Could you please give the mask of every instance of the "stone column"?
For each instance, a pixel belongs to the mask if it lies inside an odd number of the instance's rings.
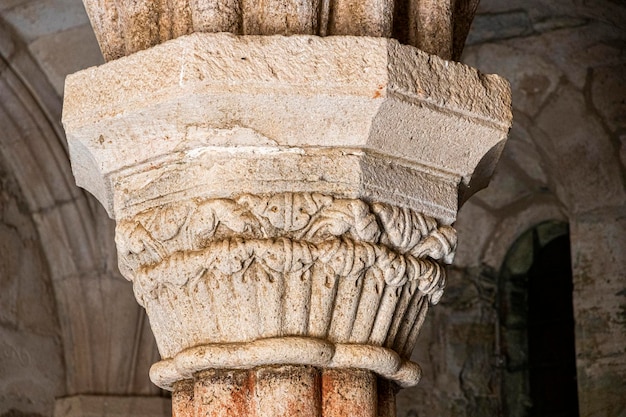
[[[174,416],[394,416],[394,389],[418,383],[421,369],[409,359],[427,310],[440,299],[446,282],[443,264],[451,262],[457,241],[452,225],[460,202],[489,179],[510,126],[510,98],[507,82],[383,37],[251,36],[193,33],[68,77],[65,89],[64,120],[76,182],[94,194],[117,222],[116,237],[120,270],[133,284],[137,300],[147,311],[162,359],[150,369],[152,382],[173,392]]]

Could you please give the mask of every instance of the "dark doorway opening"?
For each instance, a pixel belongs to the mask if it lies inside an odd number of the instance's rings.
[[[531,417],[578,417],[578,403],[575,358],[574,320],[573,313],[572,294],[573,290],[569,235],[561,235],[537,250],[531,267],[528,274],[528,347],[531,407]]]
[[[552,221],[540,224],[520,236],[508,252],[501,272],[498,302],[500,325],[500,349],[503,364],[502,393],[504,401],[504,415],[511,417],[579,417],[578,404],[575,355],[574,323],[572,297],[573,288],[568,224],[561,222]]]

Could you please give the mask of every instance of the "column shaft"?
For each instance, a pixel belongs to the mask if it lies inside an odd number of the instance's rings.
[[[263,367],[252,370],[231,370],[213,369],[198,373],[193,380],[187,380],[176,384],[172,395],[173,407],[173,417],[342,417],[395,417],[394,391],[392,385],[384,380],[380,380],[370,371],[351,369],[334,369],[322,370],[307,366],[280,366],[278,367]]]
[[[322,381],[322,397],[323,407],[322,416],[327,417],[341,417],[345,416],[358,417],[378,417],[377,402],[376,377],[372,372],[360,370],[327,370],[323,372]]]

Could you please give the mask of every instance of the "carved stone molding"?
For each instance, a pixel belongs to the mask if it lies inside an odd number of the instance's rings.
[[[234,238],[259,241],[281,238],[295,242],[308,242],[312,244],[320,244],[332,238],[344,237],[355,242],[373,244],[378,258],[383,250],[394,251],[411,259],[428,257],[435,260],[451,262],[456,244],[455,233],[452,227],[440,224],[437,220],[406,208],[397,207],[382,203],[371,203],[358,199],[335,198],[317,193],[278,193],[267,196],[245,194],[233,199],[196,199],[168,204],[142,212],[131,218],[118,221],[116,242],[120,256],[120,265],[124,271],[136,271],[158,264],[177,252],[205,250],[210,244]],[[248,249],[253,251],[262,243],[258,243]],[[293,267],[284,265],[280,268],[286,270]],[[219,247],[214,247],[210,252],[220,251]],[[245,251],[251,257],[253,252]]]
[[[233,199],[190,200],[158,207],[118,222],[116,236],[120,267],[125,276],[133,281],[136,297],[148,312],[161,354],[166,360],[153,369],[152,380],[163,388],[206,367],[253,367],[263,364],[292,362],[271,352],[291,351],[290,344],[297,343],[302,354],[294,364],[369,369],[405,385],[415,384],[420,377],[415,365],[407,362],[429,303],[437,304],[445,284],[445,272],[440,263],[452,261],[456,242],[454,229],[409,209],[355,199],[343,199],[315,193],[279,193],[269,196],[243,195]],[[368,353],[366,363],[358,359],[364,348]],[[187,364],[192,357],[196,359],[193,365]]]
[[[174,201],[192,198],[229,198],[246,193],[315,192],[348,198],[361,198],[409,208],[449,224],[454,222],[459,202],[481,188],[494,169],[510,125],[510,98],[507,82],[498,76],[486,75],[461,64],[448,62],[391,39],[362,37],[258,36],[196,33],[67,77],[63,118],[76,180],[101,200],[111,217],[118,219]]]

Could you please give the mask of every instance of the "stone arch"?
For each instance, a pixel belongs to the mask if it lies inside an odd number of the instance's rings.
[[[65,373],[59,323],[50,275],[33,219],[12,173],[6,169],[3,158],[0,159],[0,260],[0,416],[12,415],[15,410],[31,413],[37,417],[46,410],[53,407],[55,397],[63,394],[65,389]],[[31,395],[25,396],[25,391]]]
[[[558,221],[567,222],[567,216],[561,204],[553,197],[549,195],[534,197],[532,204],[520,206],[518,210],[501,220],[493,230],[490,241],[485,251],[483,258],[484,263],[496,271],[500,270],[505,260],[508,251],[515,242],[519,239],[521,235],[534,226],[546,221]]]
[[[61,101],[44,74],[19,39],[6,24],[0,21],[0,91],[2,98],[0,105],[0,123],[3,133],[0,137],[0,156],[22,193],[29,213],[34,222],[49,270],[59,318],[66,371],[65,396],[81,393],[102,394],[154,394],[160,391],[147,380],[147,369],[157,356],[156,348],[144,315],[133,298],[130,286],[117,272],[113,235],[113,225],[99,205],[84,191],[75,186],[63,133],[60,123]]]
[[[487,225],[488,242],[480,252],[473,248],[461,252],[467,265],[487,265],[493,271],[499,271],[507,250],[524,231],[543,220],[565,220],[569,222],[574,286],[574,306],[580,411],[584,415],[618,414],[625,409],[619,391],[623,392],[624,354],[614,335],[624,331],[617,310],[624,304],[620,295],[624,280],[623,251],[626,224],[623,219],[626,196],[624,185],[624,157],[619,163],[620,137],[623,131],[622,104],[614,98],[624,77],[623,48],[623,36],[601,21],[594,21],[584,28],[572,29],[568,36],[556,30],[515,39],[478,43],[466,49],[466,62],[484,71],[501,73],[511,81],[513,96],[514,124],[491,186],[468,203],[473,210],[459,216],[459,241],[462,246],[463,226],[473,232],[477,224]],[[487,216],[490,220],[474,221],[476,213]]]
[[[569,242],[569,225],[562,221],[544,221],[530,228],[519,237],[509,249],[499,272],[498,285],[498,295],[496,301],[499,319],[498,334],[500,360],[502,368],[502,382],[503,405],[506,415],[513,417],[526,417],[533,406],[533,381],[537,379],[533,366],[538,360],[532,356],[531,345],[538,346],[537,336],[530,325],[537,322],[537,311],[531,315],[532,300],[537,297],[537,275],[541,257],[547,248],[554,243]],[[560,298],[569,298],[570,311],[563,311],[564,317],[568,317],[571,334],[566,332],[562,342],[570,348],[563,351],[563,355],[571,355],[571,369],[575,368],[574,357],[574,336],[571,288],[569,294],[561,292],[562,287],[554,286],[550,283],[542,281],[543,290],[550,290]],[[559,393],[571,394],[572,386],[564,385]],[[568,271],[570,285],[572,285],[571,265],[564,266]],[[575,380],[570,380],[574,383],[573,388],[575,396]],[[569,262],[569,246],[567,257]]]

